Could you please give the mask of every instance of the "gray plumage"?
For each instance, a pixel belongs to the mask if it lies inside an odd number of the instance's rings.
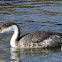
[[[23,38],[23,35],[20,41],[21,43],[23,40],[23,47],[27,47],[28,49],[28,47],[39,48],[52,47],[60,46],[61,42],[62,44],[61,38],[62,40],[62,35],[59,33],[47,31],[38,31],[31,33],[24,36]],[[20,42],[19,44],[21,45]]]

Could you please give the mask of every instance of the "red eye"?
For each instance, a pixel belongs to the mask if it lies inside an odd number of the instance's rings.
[[[3,30],[2,28],[1,31]]]

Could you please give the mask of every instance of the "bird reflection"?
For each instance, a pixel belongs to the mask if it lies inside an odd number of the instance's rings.
[[[32,48],[34,49],[20,49],[12,48],[12,46],[10,50],[11,56],[11,62],[21,62],[21,60],[25,58],[31,57],[35,56],[34,57],[42,55],[47,55],[49,53],[56,53],[61,51],[61,48],[51,48],[39,49],[41,48],[36,49]]]
[[[10,50],[11,55],[10,59],[11,57],[11,62],[21,62],[20,57],[20,52],[16,49],[11,47]]]

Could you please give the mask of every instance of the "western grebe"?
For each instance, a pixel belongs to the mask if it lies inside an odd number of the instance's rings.
[[[3,22],[3,23],[0,28],[0,32],[3,33],[10,31],[14,31],[14,33],[10,41],[10,45],[13,47],[18,48],[40,48],[53,47],[60,46],[61,42],[62,44],[61,38],[62,40],[62,34],[60,33],[53,32],[49,31],[36,31],[32,33],[27,34],[20,37],[20,31],[19,26],[15,23],[9,21],[7,22]]]

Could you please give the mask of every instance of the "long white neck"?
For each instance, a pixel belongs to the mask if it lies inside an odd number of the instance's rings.
[[[15,24],[13,27],[14,33],[11,39],[10,44],[12,47],[17,47],[17,40],[19,32],[18,30],[19,30],[17,26]]]

